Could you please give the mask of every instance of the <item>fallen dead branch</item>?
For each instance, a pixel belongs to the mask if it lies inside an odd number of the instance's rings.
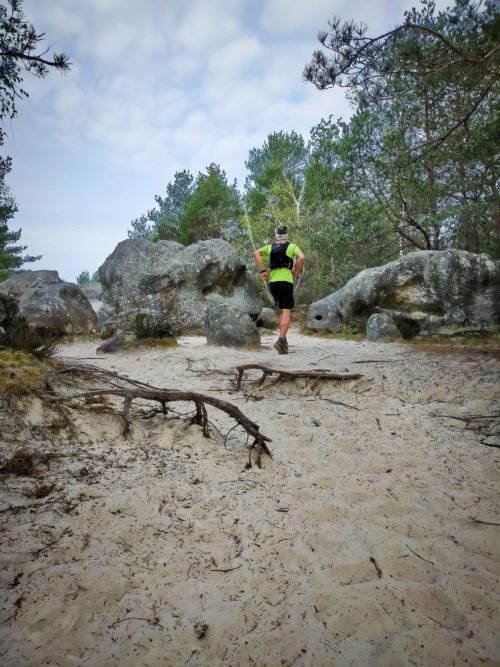
[[[236,367],[238,372],[236,390],[240,389],[243,376],[246,370],[262,370],[262,377],[256,382],[260,387],[270,375],[277,375],[276,383],[285,380],[289,380],[301,378],[309,379],[313,380],[312,386],[314,387],[320,380],[353,380],[361,378],[363,376],[357,373],[349,374],[342,374],[334,373],[328,370],[322,369],[295,371],[288,371],[281,369],[272,368],[262,364],[247,364]]]
[[[257,453],[256,464],[260,469],[262,451],[272,457],[271,453],[266,443],[271,442],[271,438],[261,433],[258,425],[252,421],[235,406],[230,403],[214,397],[190,391],[152,388],[144,385],[138,387],[135,381],[133,386],[128,388],[115,387],[108,389],[96,389],[69,395],[50,395],[45,397],[48,402],[56,404],[81,398],[86,399],[97,396],[114,396],[123,398],[123,405],[120,414],[122,421],[122,436],[126,438],[130,430],[129,412],[133,401],[137,399],[149,400],[160,403],[163,414],[167,412],[166,404],[177,401],[186,401],[194,403],[196,412],[191,422],[201,426],[204,436],[209,438],[209,423],[206,405],[210,405],[224,412],[237,421],[254,440],[249,451],[249,464],[251,468],[251,452],[255,449]],[[114,378],[124,381],[129,380],[115,375]]]

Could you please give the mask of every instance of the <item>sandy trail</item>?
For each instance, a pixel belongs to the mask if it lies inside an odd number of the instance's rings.
[[[500,665],[498,626],[500,595],[498,450],[493,420],[460,418],[498,415],[498,363],[492,355],[468,350],[443,356],[405,346],[347,342],[291,334],[289,356],[275,355],[272,335],[263,336],[263,348],[256,352],[209,347],[202,337],[181,338],[178,348],[135,350],[97,358],[94,343],[74,343],[60,350],[60,355],[101,366],[162,387],[192,389],[234,402],[271,437],[272,460],[264,456],[264,468],[246,470],[245,434],[237,428],[224,440],[234,421],[209,407],[209,417],[223,434],[204,440],[199,427],[161,417],[134,421],[130,440],[120,439],[118,419],[104,415],[78,417],[81,439],[56,445],[65,456],[52,463],[43,478],[58,484],[58,493],[36,501],[21,494],[34,480],[0,476],[1,579],[0,663],[8,666],[83,665],[94,667],[179,666],[357,666]],[[361,372],[361,380],[323,383],[313,389],[304,381],[258,387],[254,381],[260,374],[250,375],[238,394],[231,382],[236,364],[255,362],[290,370],[324,368],[337,372]]]

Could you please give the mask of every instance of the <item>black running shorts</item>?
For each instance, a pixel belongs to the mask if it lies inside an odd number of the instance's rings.
[[[294,287],[293,283],[284,281],[269,282],[269,288],[277,306],[281,309],[291,309],[294,307],[293,288]]]

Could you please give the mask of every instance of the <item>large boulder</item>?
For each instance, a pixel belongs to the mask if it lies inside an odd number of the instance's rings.
[[[94,281],[77,285],[81,291],[87,298],[92,308],[101,322],[106,316],[102,306],[104,305],[103,298],[103,291],[100,282]]]
[[[161,241],[154,243],[148,240],[129,239],[120,243],[99,269],[106,309],[110,314],[107,330],[109,334],[119,331],[132,331],[139,335],[174,335],[180,332],[204,328],[206,309],[212,303],[227,303],[254,318],[260,313],[262,306],[257,284],[247,266],[230,244],[221,239],[201,241],[186,247],[173,241]]]
[[[42,271],[20,271],[13,274],[6,280],[0,283],[0,299],[11,299],[16,303],[19,314],[25,321],[31,329],[36,330],[41,333],[56,336],[67,333],[89,333],[98,327],[98,319],[88,300],[76,284],[63,281],[59,276],[57,271],[40,270]]]
[[[269,329],[273,329],[277,326],[278,322],[277,314],[272,308],[264,307],[258,316],[256,320],[257,326]]]
[[[374,342],[391,342],[402,336],[396,323],[390,315],[386,313],[373,313],[368,319],[366,326],[366,340]]]
[[[205,317],[205,331],[208,343],[217,345],[242,348],[256,348],[260,347],[260,337],[257,330],[256,324],[248,314],[229,304],[221,303],[212,303],[207,307]]]
[[[364,270],[349,281],[343,288],[323,299],[312,304],[308,313],[307,326],[313,329],[335,332],[347,327],[354,327],[364,332],[369,317],[375,313],[384,313],[392,319],[403,337],[410,338],[418,334],[437,334],[460,329],[477,330],[488,328],[497,328],[500,323],[500,264],[485,256],[458,250],[420,251],[405,255],[398,260],[382,266]]]

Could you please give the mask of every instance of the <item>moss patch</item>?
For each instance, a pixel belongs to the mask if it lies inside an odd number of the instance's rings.
[[[29,353],[8,349],[0,350],[0,395],[5,396],[18,396],[26,394],[41,386],[47,382],[49,375],[48,366]]]

